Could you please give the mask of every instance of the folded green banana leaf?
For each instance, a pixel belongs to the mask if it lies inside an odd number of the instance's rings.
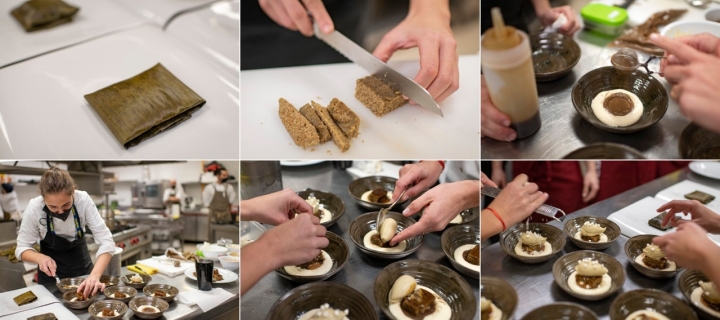
[[[36,300],[37,296],[31,291],[27,291],[20,295],[13,298],[14,302],[18,305],[16,306],[21,306],[32,302]]]
[[[40,30],[52,28],[58,25],[71,22],[74,15],[79,11],[78,7],[72,6],[60,0],[31,0],[24,3],[11,11],[12,16],[22,25],[26,32],[30,32]]]
[[[145,140],[171,128],[190,118],[192,114],[204,105],[206,101],[183,83],[159,63],[150,69],[136,76],[84,96],[88,102],[100,117],[116,138],[126,149],[138,144]]]
[[[58,318],[52,313],[45,313],[47,314],[36,315],[38,316],[33,316],[27,319],[28,320],[58,320]]]

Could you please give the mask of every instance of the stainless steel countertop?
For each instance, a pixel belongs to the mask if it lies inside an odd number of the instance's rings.
[[[585,121],[575,109],[571,100],[571,91],[573,86],[584,74],[599,67],[610,66],[610,58],[618,49],[604,47],[610,41],[584,31],[580,31],[574,37],[582,51],[581,59],[569,74],[563,78],[552,82],[537,84],[542,122],[541,128],[534,134],[529,137],[511,142],[498,141],[487,137],[481,139],[481,158],[486,160],[495,159],[560,159],[575,150],[590,144],[608,142],[623,144],[636,149],[648,159],[681,159],[679,148],[680,134],[690,122],[681,113],[676,101],[669,99],[669,106],[663,118],[654,125],[639,132],[627,134],[617,134],[604,131]],[[670,87],[664,78],[655,76],[665,87],[669,95]],[[648,56],[641,54],[640,61],[646,61]]]
[[[189,306],[178,302],[177,300],[170,303],[169,309],[163,315],[163,319],[196,319],[194,318],[210,319],[239,307],[239,280],[232,283],[226,284],[213,284],[213,287],[217,287],[222,288],[234,295],[234,297],[207,312],[203,312],[197,305]],[[180,292],[196,290],[197,286],[196,282],[182,275],[171,277],[158,273],[153,275],[150,284],[160,283],[175,286]],[[67,308],[82,320],[91,319],[87,309],[81,310],[76,310]],[[53,282],[44,286],[62,302],[62,295]],[[128,310],[123,319],[139,319],[134,317],[132,311]],[[100,301],[106,299],[101,293],[95,301]],[[130,273],[125,266],[123,269],[123,274]],[[138,290],[140,295],[143,295],[142,290]],[[218,261],[216,266],[220,267]],[[123,285],[121,281],[120,286]]]
[[[372,304],[381,319],[388,319],[376,304],[373,294],[374,279],[382,269],[397,260],[381,260],[370,258],[357,249],[347,232],[350,224],[355,217],[369,211],[357,205],[346,188],[353,179],[347,172],[334,168],[330,162],[304,167],[282,167],[282,180],[284,188],[290,188],[295,192],[310,188],[331,192],[339,196],[345,204],[346,210],[343,216],[328,231],[338,234],[347,243],[349,250],[349,259],[343,270],[325,281],[333,281],[345,284],[361,292]],[[300,284],[295,283],[284,279],[273,271],[263,278],[241,298],[241,319],[264,319],[274,303],[283,295]],[[440,246],[440,240],[441,232],[427,234],[422,245],[417,251],[406,258],[432,261],[448,267],[454,270],[445,256]],[[475,294],[479,300],[479,281],[459,274],[469,283]],[[479,320],[479,309],[475,317]]]
[[[643,288],[652,288],[665,291],[683,300],[682,294],[677,287],[677,277],[663,280],[651,279],[638,272],[629,263],[624,251],[624,246],[629,237],[621,235],[611,246],[602,252],[615,257],[621,264],[625,265],[626,280],[622,288],[618,293],[599,301],[586,301],[575,298],[560,289],[554,282],[552,271],[552,266],[561,256],[574,251],[581,250],[568,241],[564,249],[549,261],[539,264],[524,264],[505,254],[498,243],[483,248],[481,254],[483,258],[481,264],[482,276],[498,277],[510,283],[517,290],[519,301],[518,306],[514,314],[514,319],[519,319],[529,312],[541,306],[562,301],[578,303],[592,309],[602,320],[609,319],[609,308],[613,300],[618,297],[620,293]],[[647,196],[653,196],[658,192],[676,183],[686,180],[690,180],[713,187],[720,188],[720,181],[703,177],[693,173],[686,169],[665,176],[573,213],[570,217],[584,216],[589,215],[605,217]],[[562,223],[554,221],[551,224],[562,229]]]

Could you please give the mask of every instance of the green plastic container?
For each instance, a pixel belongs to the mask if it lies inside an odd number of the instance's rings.
[[[619,36],[624,30],[628,15],[626,10],[622,8],[598,3],[590,3],[581,9],[581,15],[585,24],[586,29],[611,36]]]

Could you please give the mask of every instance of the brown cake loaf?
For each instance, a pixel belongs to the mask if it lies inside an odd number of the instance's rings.
[[[343,132],[348,138],[352,138],[356,137],[359,133],[359,129],[360,121],[359,117],[344,103],[336,98],[333,98],[327,108],[330,114],[333,119]]]
[[[405,104],[406,102],[401,93],[375,76],[369,76],[357,80],[356,83],[355,97],[374,113],[378,117],[382,116],[392,111]]]
[[[325,124],[328,128],[333,138],[334,142],[342,152],[347,151],[350,147],[350,143],[349,139],[344,134],[334,121],[327,110],[322,106],[313,101],[310,101],[313,107],[321,119]]]
[[[314,109],[309,104],[305,104],[304,106],[300,108],[300,112],[303,116],[309,120],[311,124],[315,127],[318,133],[319,137],[319,142],[324,143],[331,140],[332,137],[326,125],[322,121],[319,117]]]
[[[306,147],[316,145],[320,143],[320,139],[317,131],[307,118],[306,118],[292,105],[286,100],[280,97],[279,102],[279,114],[280,118],[296,145]]]

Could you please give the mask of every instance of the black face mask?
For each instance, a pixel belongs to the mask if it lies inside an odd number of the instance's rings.
[[[224,178],[220,181],[222,181],[222,183],[224,183],[228,181],[230,179],[228,178]]]
[[[62,220],[62,221],[66,221],[66,220],[71,212],[72,210],[72,206],[67,210],[61,213],[55,213],[50,210],[47,206],[47,205],[43,207],[43,211],[50,215],[52,217],[58,218]]]
[[[174,190],[175,188],[175,186],[171,186],[170,188]]]

